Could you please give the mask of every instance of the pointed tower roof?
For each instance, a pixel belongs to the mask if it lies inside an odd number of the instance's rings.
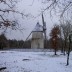
[[[37,32],[43,31],[43,26],[39,24],[39,23],[38,21],[34,29],[33,28],[33,33],[34,31]]]

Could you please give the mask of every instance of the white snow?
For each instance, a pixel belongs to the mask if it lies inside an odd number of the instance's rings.
[[[59,55],[55,56],[54,57],[54,52],[46,52],[45,56],[43,52],[26,52],[12,51],[0,51],[0,68],[3,67],[7,67],[7,69],[0,71],[3,72],[72,72],[72,52],[70,55],[70,61],[68,62],[70,62],[69,66],[66,66],[66,61],[67,57],[65,54],[65,56],[60,54],[60,52],[56,53]]]

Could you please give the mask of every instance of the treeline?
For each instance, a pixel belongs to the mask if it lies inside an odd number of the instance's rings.
[[[1,36],[0,34],[0,49],[15,49],[13,48],[17,49],[15,48],[19,49],[17,48],[21,49],[19,48],[23,49],[22,48],[26,49],[27,47],[27,49],[30,48],[31,48],[31,39],[27,41],[19,40],[14,40],[16,39],[12,40],[8,40],[3,33]],[[63,51],[65,45],[64,44],[64,40],[60,38],[59,37],[58,42],[57,47],[58,45],[57,49]],[[51,39],[47,40],[44,42],[44,48],[47,49],[52,49],[52,46]],[[67,51],[68,47],[68,42],[66,45],[67,47],[65,48]],[[45,42],[46,42],[46,43],[45,44]]]
[[[23,48],[31,48],[31,39],[26,41],[20,40],[14,40],[16,39],[12,40],[8,40],[4,34],[3,34],[1,35],[0,36],[0,49],[8,49],[12,48],[10,49],[16,48],[20,48],[18,49]],[[48,49],[52,49],[51,39],[47,40],[44,42],[44,48],[46,49],[50,48]],[[59,42],[58,45],[58,49],[59,49],[63,46],[60,44],[64,41],[61,39],[59,39],[58,42]],[[60,41],[61,41],[61,42],[60,43]]]
[[[20,40],[14,40],[16,39],[12,40],[8,40],[4,34],[3,34],[1,35],[0,36],[0,49],[4,49],[15,48],[30,48],[31,46],[31,40],[26,41]]]
[[[20,40],[14,40],[16,39],[12,40],[8,40],[4,34],[0,35],[0,49],[4,49],[15,48],[31,48],[31,39],[26,41]],[[44,44],[44,48],[51,48],[51,41],[50,40],[46,40],[44,43],[46,44]],[[46,42],[47,43],[45,43],[45,42]],[[60,47],[60,44],[59,45]]]
[[[31,44],[30,40],[26,41],[20,40],[8,40],[9,44],[9,47],[12,48],[30,48],[30,44],[31,46],[30,42]]]

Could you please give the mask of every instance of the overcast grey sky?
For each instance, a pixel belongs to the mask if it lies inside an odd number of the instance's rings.
[[[17,30],[18,31],[9,31],[8,29],[8,33],[5,35],[10,39],[14,39],[21,40],[25,40],[29,34],[34,28],[37,22],[39,21],[42,26],[41,14],[40,16],[37,15],[41,13],[41,9],[44,7],[46,7],[46,5],[43,5],[41,2],[41,0],[34,0],[34,3],[33,0],[21,0],[17,5],[17,9],[21,12],[30,13],[37,18],[33,19],[35,18],[30,18],[20,19],[19,16],[17,17],[22,28],[24,28],[24,31],[23,29],[21,34],[21,32]],[[44,14],[44,16],[47,28],[47,35],[49,39],[49,34],[52,27],[55,23],[58,23],[59,19],[59,17],[58,16],[53,14],[53,17],[50,17],[50,13],[47,11],[45,11]],[[32,5],[32,3],[33,3],[33,4]],[[36,17],[37,16],[39,17]]]

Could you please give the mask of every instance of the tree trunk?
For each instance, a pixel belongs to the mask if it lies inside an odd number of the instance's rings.
[[[55,55],[57,55],[56,51],[56,47],[55,50]]]
[[[69,35],[69,47],[67,55],[67,65],[69,65],[69,61],[70,51],[71,42],[70,37]]]
[[[64,54],[65,56],[66,45],[67,43],[65,38],[64,45]]]

